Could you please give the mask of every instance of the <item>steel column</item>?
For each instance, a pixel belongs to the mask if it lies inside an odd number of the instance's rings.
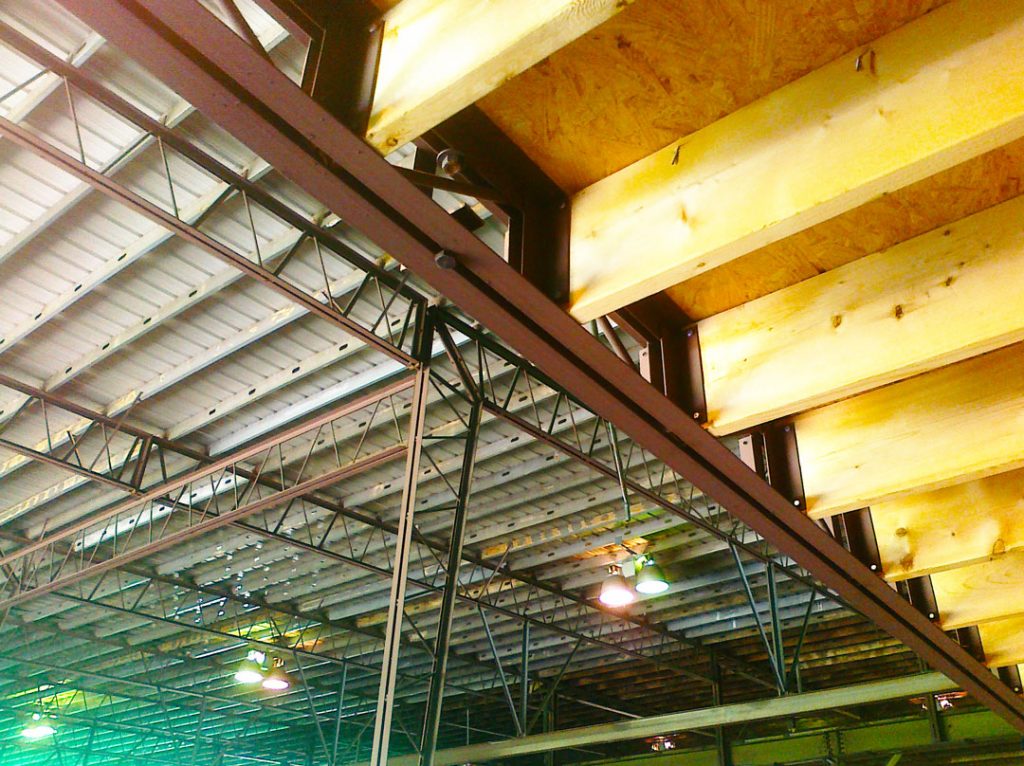
[[[846,600],[1019,729],[1024,731],[1024,702],[977,661],[853,557],[799,509],[755,475],[682,410],[625,365],[554,303],[418,190],[383,159],[194,0],[58,0],[65,7],[162,79],[330,209],[345,211],[347,221],[368,235],[465,311],[487,322],[509,343],[596,410],[815,575]],[[454,268],[439,269],[434,257],[442,250],[454,255]]]
[[[434,660],[423,727],[421,762],[424,766],[432,766],[442,712],[453,615],[459,588],[459,575],[463,558],[463,544],[476,452],[476,446],[481,420],[482,408],[477,400],[471,407],[465,439],[462,465],[450,536],[444,588],[439,613],[439,619],[435,641]]]

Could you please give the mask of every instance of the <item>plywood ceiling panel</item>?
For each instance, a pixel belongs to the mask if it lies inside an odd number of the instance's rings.
[[[563,188],[571,193],[653,152],[797,78],[943,4],[942,0],[805,0],[638,0],[630,8],[498,89],[478,105]]]

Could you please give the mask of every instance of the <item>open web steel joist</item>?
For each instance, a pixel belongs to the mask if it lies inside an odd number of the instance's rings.
[[[844,599],[1020,729],[1024,729],[1024,703],[967,652],[883,582],[796,507],[772,489],[701,428],[686,413],[622,363],[556,305],[426,196],[347,128],[198,3],[127,0],[98,4],[77,0],[61,0],[63,5],[150,69],[280,171],[379,244],[470,315],[480,319],[554,379],[796,561]]]

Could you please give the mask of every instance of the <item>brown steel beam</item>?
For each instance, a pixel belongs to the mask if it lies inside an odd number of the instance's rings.
[[[464,310],[480,320],[574,394],[815,575],[846,600],[1020,730],[1024,731],[1024,702],[963,649],[878,578],[803,513],[765,483],[668,398],[619,360],[538,289],[433,203],[363,141],[268,63],[194,0],[58,0],[65,7],[153,72],[293,181],[366,234]],[[442,250],[455,256],[454,268],[439,269],[435,257]]]

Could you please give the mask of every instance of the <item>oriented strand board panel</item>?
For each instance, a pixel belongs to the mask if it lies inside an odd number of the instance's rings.
[[[1024,615],[1024,551],[1015,551],[986,562],[966,566],[934,574],[931,578],[943,628],[953,629],[1013,616]]]
[[[371,111],[366,139],[385,154],[419,136],[626,7],[633,0],[490,0],[484,3],[479,0],[403,0],[383,15],[383,32]]]
[[[719,435],[739,431],[1024,340],[1024,230],[1024,196],[1018,198],[700,322],[699,330],[710,430]]]
[[[877,195],[897,189],[1024,136],[1024,0],[957,0],[822,68],[575,194],[572,205],[571,313],[581,321],[602,315],[869,201]]]
[[[1024,467],[1024,349],[1018,344],[801,414],[794,419],[809,514],[817,518],[872,505],[913,492],[921,492]]]
[[[638,0],[630,8],[516,78],[478,103],[492,120],[534,159],[565,191],[572,193],[727,115],[853,49],[867,43],[942,4],[944,0]]]
[[[698,320],[717,314],[868,255],[877,252],[1021,194],[1024,175],[1024,140],[1018,140],[861,206],[769,245],[666,290],[688,317]]]
[[[928,492],[912,494],[870,506],[885,578],[892,581],[929,574],[965,564],[979,563],[1012,551],[1024,551],[1024,470],[1016,470]]]
[[[979,631],[986,657],[986,663],[991,667],[1005,667],[1024,663],[1024,617],[1021,616],[980,624]]]

